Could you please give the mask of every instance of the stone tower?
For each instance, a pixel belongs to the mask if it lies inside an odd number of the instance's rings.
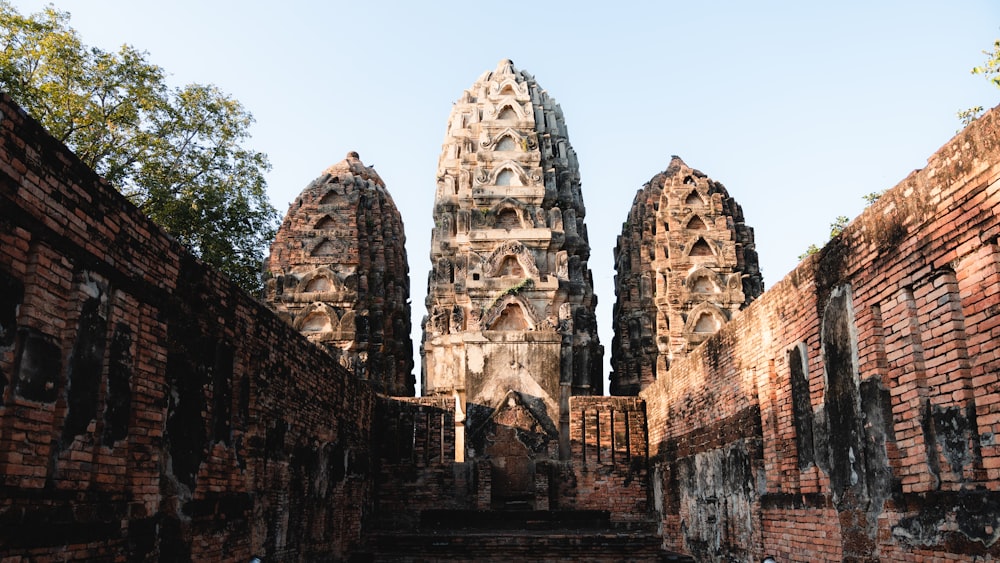
[[[668,369],[672,359],[678,358],[716,332],[731,316],[763,292],[763,283],[754,246],[753,230],[745,225],[741,208],[728,194],[723,185],[690,168],[675,155],[666,170],[653,177],[636,195],[615,250],[616,294],[612,356],[611,393],[615,395],[635,395]]]
[[[561,109],[527,72],[517,70],[510,60],[502,60],[494,71],[484,73],[453,105],[438,167],[431,251],[432,270],[429,276],[422,350],[423,395],[454,396],[458,410],[457,435],[464,442],[463,430],[474,434],[503,405],[517,403],[554,438],[557,432],[566,441],[570,395],[602,395],[602,353],[597,336],[592,278],[587,264],[590,252],[576,155],[569,143]]]
[[[324,345],[337,360],[361,379],[369,380],[379,392],[397,396],[413,396],[414,387],[409,297],[409,279],[402,219],[383,182],[373,169],[364,165],[354,151],[346,159],[332,166],[305,188],[291,205],[271,247],[268,270],[272,277],[267,284],[266,299],[269,306],[312,341]]]

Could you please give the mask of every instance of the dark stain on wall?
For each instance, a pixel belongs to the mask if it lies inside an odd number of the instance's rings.
[[[132,393],[131,389],[132,365],[133,360],[131,351],[132,341],[132,334],[129,326],[123,323],[118,323],[115,328],[111,339],[109,359],[107,400],[104,416],[103,442],[105,446],[112,446],[114,442],[127,438],[129,420],[131,412]]]
[[[274,423],[267,428],[265,438],[265,459],[279,461],[285,459],[285,438],[288,428],[286,421],[279,417]]]
[[[890,391],[882,385],[881,379],[871,378],[862,382],[859,388],[864,425],[864,444],[865,476],[868,493],[872,500],[872,511],[881,512],[883,502],[891,496],[900,492],[898,480],[893,477],[886,447],[887,443],[895,442]]]
[[[896,540],[912,546],[945,548],[969,555],[1000,555],[1000,501],[1000,492],[994,491],[938,491],[919,496],[901,499],[900,508],[913,515],[902,518],[892,529],[892,535]]]
[[[232,396],[231,381],[233,376],[234,360],[234,352],[232,347],[220,342],[216,347],[214,362],[212,369],[212,388],[213,408],[212,412],[213,440],[230,446],[231,440],[231,426]]]
[[[66,391],[68,412],[63,427],[62,437],[63,447],[68,446],[75,436],[86,433],[90,422],[96,419],[99,393],[108,327],[104,306],[100,297],[93,297],[86,300],[83,304],[76,332],[76,340],[70,357]]]
[[[931,410],[935,434],[943,456],[948,461],[951,471],[959,475],[974,461],[978,462],[980,457],[978,438],[979,433],[976,418],[975,408],[971,405],[963,409],[957,406],[947,407],[934,406]]]
[[[815,462],[813,431],[813,413],[805,361],[803,351],[804,345],[797,345],[788,350],[788,363],[790,370],[790,382],[792,398],[793,419],[796,431],[795,436],[799,468],[804,471]]]
[[[920,415],[919,420],[925,445],[926,461],[928,470],[934,478],[936,483],[935,487],[939,489],[941,481],[941,472],[940,463],[938,457],[938,451],[937,436],[931,407],[926,397],[920,398]]]
[[[67,544],[105,541],[119,534],[118,527],[127,510],[126,505],[120,495],[90,492],[84,493],[56,493],[57,497],[77,499],[77,505],[73,507],[63,504],[52,504],[44,502],[38,492],[19,492],[12,495],[19,504],[15,509],[0,512],[0,527],[6,536],[3,543],[4,549],[31,547],[57,547]]]
[[[19,280],[0,270],[0,355],[5,355],[13,351],[17,332],[17,314],[24,297],[24,286]],[[10,382],[10,374],[4,373],[3,364],[0,364],[0,398],[3,397],[7,386]]]
[[[687,515],[682,525],[686,550],[699,561],[747,561],[753,559],[751,552],[759,526],[753,515],[754,507],[758,502],[754,457],[759,448],[754,440],[739,440],[722,447],[679,460],[677,464],[682,512]]]
[[[850,291],[846,285],[832,291],[822,319],[822,344],[824,365],[826,372],[826,386],[824,400],[824,409],[828,426],[827,441],[828,452],[827,465],[834,502],[838,507],[848,507],[843,503],[856,504],[859,495],[863,494],[864,450],[861,435],[859,404],[860,400],[855,367]]]
[[[207,384],[205,361],[205,352],[214,348],[206,339],[188,336],[192,340],[189,345],[168,353],[166,375],[169,390],[165,439],[170,457],[174,477],[180,482],[193,489],[198,469],[205,454],[208,441],[202,413],[207,410],[204,388]],[[202,353],[192,353],[191,348],[198,349]]]
[[[58,394],[57,384],[61,368],[61,350],[55,339],[30,327],[18,328],[17,357],[15,361],[16,384],[15,389],[17,394],[25,399],[42,402],[54,402]]]

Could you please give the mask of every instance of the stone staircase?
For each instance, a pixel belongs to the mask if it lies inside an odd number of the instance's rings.
[[[610,512],[597,510],[553,511],[523,510],[518,511],[482,510],[426,510],[421,512],[418,530],[379,529],[368,535],[368,552],[356,554],[352,561],[424,562],[429,561],[465,561],[510,563],[517,561],[560,562],[634,562],[638,561],[693,562],[690,557],[663,551],[655,522],[611,522]]]

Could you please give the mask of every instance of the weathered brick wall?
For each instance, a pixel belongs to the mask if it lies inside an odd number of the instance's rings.
[[[613,521],[642,521],[650,518],[647,435],[645,406],[642,400],[634,397],[570,397],[570,424],[571,458],[569,463],[556,473],[557,507],[561,509],[594,510],[610,510]]]
[[[232,284],[194,259],[3,96],[0,100],[0,555],[10,558],[140,560],[248,560],[253,553],[275,560],[309,559],[321,554],[343,558],[360,541],[361,524],[372,509],[369,445],[375,397],[371,389],[334,365],[329,356]]]
[[[455,463],[455,444],[454,399],[447,397],[398,398],[380,397],[377,403],[373,434],[373,446],[377,467],[377,473],[375,489],[377,526],[384,529],[411,530],[416,528],[421,512],[427,510],[469,508],[475,504],[470,492],[474,484],[470,471],[470,464]]]
[[[494,504],[490,459],[464,463],[454,463],[454,399],[439,397],[407,399],[382,397],[378,400],[373,432],[374,449],[377,466],[377,481],[375,486],[377,526],[384,530],[415,530],[424,511],[490,509]],[[536,510],[607,510],[614,522],[649,522],[652,516],[648,491],[649,477],[645,411],[643,401],[634,397],[570,397],[570,438],[572,453],[570,460],[535,459],[534,472],[535,493],[532,506]]]
[[[1000,218],[1000,110],[995,109],[967,128],[853,222],[842,235],[806,261],[687,358],[677,362],[646,391],[651,453],[655,460],[653,501],[662,514],[665,545],[710,560],[729,558],[750,560],[773,554],[780,561],[901,560],[964,560],[1000,554],[1000,364]]]

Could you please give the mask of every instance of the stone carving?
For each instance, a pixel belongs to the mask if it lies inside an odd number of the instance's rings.
[[[423,395],[475,397],[478,388],[501,385],[509,360],[528,350],[530,358],[517,360],[529,364],[532,383],[557,400],[553,405],[567,405],[569,395],[601,394],[601,358],[603,354],[593,323],[577,326],[587,334],[575,335],[572,322],[564,322],[569,339],[555,333],[556,320],[538,312],[559,309],[568,321],[584,310],[591,319],[596,303],[587,262],[590,250],[583,221],[585,214],[575,154],[568,140],[561,109],[528,73],[518,70],[506,59],[492,72],[486,73],[453,105],[436,177],[460,179],[457,194],[438,189],[434,217],[440,227],[446,213],[453,214],[455,229],[436,228],[432,234],[432,262],[439,265],[445,259],[466,265],[446,277],[436,269],[429,278],[422,372]],[[454,363],[446,361],[457,353],[469,359],[463,373],[456,375]],[[549,412],[554,428],[568,423],[568,412]],[[572,241],[561,232],[567,213],[573,229]],[[535,230],[530,239],[518,240],[524,228]],[[575,374],[559,385],[563,372]],[[530,332],[533,339],[530,346],[523,346]],[[512,391],[534,393],[520,387]]]
[[[485,275],[489,277],[495,277],[501,274],[502,265],[505,259],[509,257],[515,257],[527,277],[538,279],[540,275],[533,256],[523,244],[515,240],[509,240],[501,243],[484,259],[482,268]]]
[[[493,304],[489,309],[484,311],[479,323],[487,330],[534,330],[542,325],[542,321],[529,301],[521,297],[513,295],[506,295]],[[501,327],[496,326],[499,319],[516,307],[516,312],[512,313],[525,321],[517,327],[510,325]]]
[[[433,334],[446,334],[450,332],[450,312],[445,307],[435,307],[429,319],[426,323],[426,332]]]
[[[673,158],[667,170],[653,177],[637,194],[615,250],[617,300],[614,307],[615,343],[612,348],[611,392],[622,395],[636,394],[665,372],[672,360],[682,356],[721,327],[732,313],[746,306],[764,290],[754,248],[753,231],[744,224],[742,211],[720,183],[689,167],[678,156]],[[635,320],[658,319],[648,335],[636,340]],[[566,217],[568,233],[571,221]],[[679,320],[670,324],[671,317]]]
[[[458,305],[453,305],[451,314],[449,332],[457,334],[462,332],[465,327],[464,318],[465,320],[464,309]]]
[[[305,188],[290,208],[271,248],[268,269],[276,282],[268,284],[265,298],[268,305],[311,340],[324,345],[340,364],[348,367],[361,378],[371,381],[379,391],[393,395],[413,395],[415,391],[409,321],[409,280],[402,220],[380,177],[352,152]],[[375,323],[366,314],[369,301],[382,303]],[[451,233],[455,222],[449,217],[444,218],[442,230]],[[361,319],[364,330],[356,330],[355,319]],[[448,188],[443,195],[453,194],[453,188]],[[392,321],[406,318],[404,323]]]

